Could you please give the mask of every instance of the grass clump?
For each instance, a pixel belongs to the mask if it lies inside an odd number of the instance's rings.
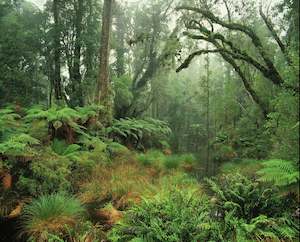
[[[72,227],[76,225],[85,212],[85,210],[80,201],[73,197],[62,194],[57,193],[55,194],[41,196],[30,203],[24,207],[23,216],[22,214],[23,222],[23,229],[26,234],[29,235],[32,240],[37,241],[48,241],[48,234],[62,235],[67,232],[68,227]]]
[[[116,208],[126,207],[134,200],[139,199],[139,196],[149,187],[150,183],[150,174],[143,170],[140,164],[139,164],[132,161],[128,162],[115,162],[111,164],[100,164],[95,167],[89,179],[80,186],[80,199],[85,203],[91,204],[96,203],[100,204],[106,201],[110,200]]]
[[[181,157],[176,155],[172,155],[170,156],[166,156],[163,161],[163,164],[166,169],[177,169],[180,165],[182,161]]]
[[[147,166],[153,166],[153,167],[157,166],[161,166],[161,165],[165,158],[165,156],[161,151],[157,150],[149,150],[148,152],[141,154],[139,154],[137,158],[141,163],[142,165]]]

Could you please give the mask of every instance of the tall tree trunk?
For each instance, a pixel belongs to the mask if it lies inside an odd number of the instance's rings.
[[[113,0],[104,0],[104,4],[102,18],[102,30],[101,37],[100,58],[100,62],[98,79],[97,84],[96,103],[103,105],[105,110],[100,116],[101,122],[102,120],[103,125],[108,126],[112,121],[112,101],[111,88],[109,76],[109,65],[110,43],[110,36],[112,20],[112,10]]]
[[[207,101],[206,105],[206,134],[207,138],[206,162],[206,171],[209,176],[211,173],[211,167],[212,167],[210,163],[210,64],[209,53],[207,53],[206,58],[206,89],[207,94],[206,101]],[[208,50],[208,45],[207,48]]]
[[[76,15],[75,24],[75,28],[76,36],[74,54],[74,60],[72,74],[72,94],[71,101],[73,106],[83,106],[83,101],[82,82],[82,78],[80,70],[81,64],[81,60],[82,38],[82,32],[83,8],[83,0],[77,0],[77,2],[75,2]]]
[[[86,46],[86,52],[85,56],[86,60],[86,78],[89,79],[92,77],[93,69],[93,51],[94,53],[93,47],[91,43],[91,41],[87,41]],[[92,33],[94,30],[92,25],[93,19],[93,13],[94,15],[93,6],[93,0],[88,0],[87,3],[88,12],[87,21],[87,35],[92,35]]]
[[[55,98],[57,101],[60,105],[63,101],[63,95],[61,81],[61,77],[60,72],[61,66],[60,62],[61,56],[60,34],[59,10],[59,0],[53,0],[53,6],[54,26],[54,37],[53,35],[54,41],[54,79],[53,84],[54,82],[54,88]]]
[[[125,30],[126,26],[125,24],[123,11],[121,5],[118,5],[117,7],[116,22],[116,32],[117,41],[118,41],[116,50],[117,58],[116,67],[118,76],[121,76],[125,74],[125,62],[124,58],[125,50]]]

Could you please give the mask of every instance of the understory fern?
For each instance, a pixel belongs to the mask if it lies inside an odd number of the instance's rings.
[[[34,154],[34,150],[31,148],[33,145],[37,145],[40,144],[39,140],[38,140],[34,138],[29,135],[22,133],[24,134],[15,135],[11,137],[7,140],[4,142],[0,143],[0,154],[7,156],[29,156],[33,154]]]

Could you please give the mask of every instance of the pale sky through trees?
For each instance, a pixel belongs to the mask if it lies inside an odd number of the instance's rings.
[[[47,0],[30,0],[28,1],[32,2],[38,6],[41,7],[45,4]],[[132,3],[139,2],[139,0],[125,0],[128,2]]]

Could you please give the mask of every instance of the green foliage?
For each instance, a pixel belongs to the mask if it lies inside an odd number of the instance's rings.
[[[68,228],[67,237],[68,237],[70,241],[85,242],[89,240],[93,242],[99,242],[103,241],[106,237],[105,233],[102,230],[101,226],[97,225],[93,225],[93,223],[89,221],[85,221],[83,222],[77,223],[74,227]]]
[[[279,159],[288,160],[299,161],[299,102],[299,96],[290,92],[280,92],[273,101],[273,104],[275,108],[275,111],[269,114],[269,118],[266,124],[266,130],[270,133],[273,144],[272,157],[281,158]]]
[[[76,156],[76,155],[81,148],[79,145],[75,144],[68,145],[64,140],[62,140],[54,139],[52,143],[52,149],[55,153],[59,155],[68,157],[72,158],[72,157],[76,159]],[[73,156],[74,154],[75,156]]]
[[[163,162],[164,167],[167,169],[175,169],[179,168],[180,164],[183,163],[182,157],[177,155],[172,155],[170,156],[166,156]]]
[[[115,100],[115,107],[117,115],[118,116],[119,116],[123,115],[124,109],[128,108],[131,104],[133,99],[133,95],[131,91],[130,90],[132,80],[130,76],[124,75],[120,77],[114,79],[115,91],[116,95]]]
[[[56,194],[47,195],[41,196],[25,206],[23,211],[22,218],[23,231],[33,239],[37,241],[46,241],[49,233],[56,235],[64,234],[67,232],[67,228],[75,226],[85,213],[85,209],[77,199],[71,196],[56,193]]]
[[[137,158],[142,164],[146,166],[150,166],[154,167],[158,169],[164,168],[168,170],[173,169],[177,169],[184,165],[193,166],[197,165],[196,164],[196,159],[193,154],[189,154],[175,155],[177,154],[171,155],[164,155],[161,151],[157,150],[150,150],[145,153],[143,153],[139,154]]]
[[[182,191],[174,188],[173,189],[159,194],[152,198],[144,198],[141,204],[135,206],[128,211],[122,221],[114,227],[110,235],[111,241],[163,241],[208,241],[211,234],[211,227],[209,221],[210,217],[209,212],[209,203],[206,197],[202,195],[199,196],[195,190]]]
[[[16,114],[13,109],[9,108],[3,108],[5,109],[0,109],[0,140],[4,140],[10,135],[16,131],[16,129],[20,127],[20,123],[17,121],[21,118],[20,115]]]
[[[103,110],[103,106],[93,104],[95,105],[91,105],[83,107],[77,107],[76,110],[78,113],[80,117],[80,122],[81,124],[85,124],[90,118],[97,118],[99,114],[99,112]]]
[[[260,181],[273,183],[277,186],[282,187],[292,185],[297,185],[299,182],[299,167],[294,163],[296,162],[277,159],[273,159],[271,160],[265,161],[261,164],[263,164],[263,168],[258,171],[257,173],[260,177],[259,178]]]
[[[232,174],[228,175],[224,175],[219,178],[211,179],[207,179],[209,186],[210,191],[212,192],[216,200],[216,206],[220,211],[223,215],[226,212],[234,212],[234,216],[238,218],[243,218],[249,221],[254,218],[262,214],[270,215],[271,216],[277,214],[280,210],[281,201],[278,195],[275,190],[268,188],[263,187],[262,185],[257,182],[254,182],[242,175],[238,174]]]
[[[20,156],[27,157],[25,156],[30,156],[34,155],[35,152],[32,148],[32,146],[41,144],[40,143],[37,139],[36,139],[26,134],[22,133],[23,134],[15,135],[11,136],[8,140],[2,143],[0,143],[0,154],[7,156],[14,156],[12,157]]]
[[[219,172],[222,174],[223,173],[228,174],[239,173],[246,176],[247,177],[254,177],[256,176],[256,172],[262,168],[262,161],[260,160],[244,159],[242,160],[235,160],[230,162],[226,162],[222,164],[219,168]]]
[[[0,51],[1,55],[0,60],[0,106],[5,105],[8,103],[15,103],[28,105],[39,102],[43,102],[47,99],[46,88],[47,79],[46,81],[43,74],[44,71],[42,66],[41,57],[42,22],[41,15],[33,5],[32,3],[21,1],[12,1],[0,0],[0,30],[1,34],[0,39]]]
[[[227,238],[227,241],[231,241],[235,238],[235,241],[263,241],[267,240],[278,241],[282,241],[283,238],[285,242],[286,241],[294,241],[298,236],[298,231],[297,224],[288,217],[276,218],[271,218],[264,215],[259,215],[258,217],[254,218],[249,222],[247,222],[243,219],[238,219],[231,214],[233,213],[225,213],[225,223],[223,232]]]
[[[130,152],[127,147],[119,143],[115,142],[109,142],[107,148],[107,149],[110,153],[112,157],[116,157],[125,156],[129,154]]]
[[[161,151],[157,150],[150,150],[145,153],[142,153],[138,155],[138,159],[143,165],[148,166],[160,166],[165,158],[165,156]]]
[[[17,188],[20,193],[30,194],[34,196],[37,196],[41,194],[46,194],[54,192],[63,191],[69,190],[71,185],[69,179],[71,172],[71,161],[66,157],[58,155],[49,148],[41,149],[38,154],[32,161],[29,165],[29,167],[22,172],[17,183]]]
[[[45,237],[47,242],[63,242],[67,241],[74,242],[72,241],[80,242],[84,242],[92,240],[94,242],[99,242],[103,241],[104,238],[105,240],[105,234],[101,229],[101,227],[97,225],[93,225],[90,221],[78,221],[80,222],[71,227],[66,227],[65,232],[64,234],[59,233],[59,235],[47,232],[45,232]],[[37,241],[33,238],[31,238],[27,241],[32,242],[33,242]]]
[[[244,176],[237,174],[223,176],[217,181],[212,179],[208,179],[209,189],[213,196],[212,200],[214,204],[215,213],[218,217],[214,218],[220,223],[219,227],[225,241],[250,241],[257,240],[272,239],[276,241],[285,240],[291,241],[297,237],[299,232],[296,221],[291,216],[289,209],[282,199],[274,189],[264,188],[264,186],[256,182],[250,180]]]
[[[83,127],[78,124],[77,121],[81,118],[85,118],[87,114],[83,114],[82,117],[79,112],[74,109],[66,107],[53,107],[47,110],[45,110],[40,107],[33,107],[27,111],[26,120],[30,122],[31,121],[38,119],[39,120],[45,120],[51,125],[52,125],[55,130],[57,130],[63,126],[64,124],[69,126],[79,133],[83,133],[82,132]]]
[[[126,118],[128,119],[115,120],[112,126],[107,129],[108,135],[116,140],[123,141],[125,140],[138,148],[160,146],[159,141],[166,139],[169,134],[172,132],[166,123],[162,121],[149,118],[142,120],[134,119]]]

